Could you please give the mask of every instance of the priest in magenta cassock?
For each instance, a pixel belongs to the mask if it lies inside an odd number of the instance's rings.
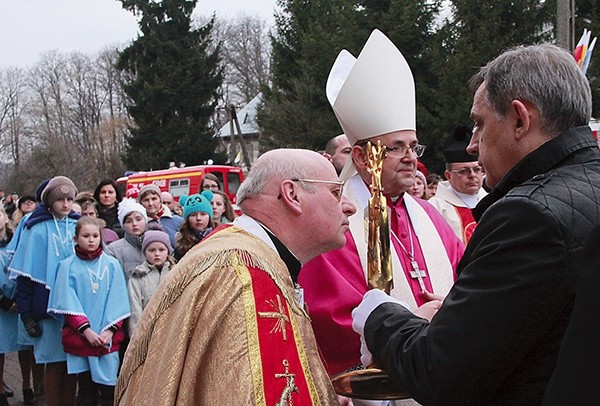
[[[425,201],[413,198],[406,192],[414,182],[417,160],[422,155],[424,147],[419,145],[416,132],[414,79],[406,60],[390,40],[379,31],[374,30],[357,59],[345,50],[341,51],[331,70],[327,84],[327,96],[341,126],[352,146],[352,157],[340,175],[342,180],[348,180],[343,192],[358,209],[351,218],[346,245],[341,249],[323,254],[304,265],[299,281],[304,290],[305,298],[318,342],[330,373],[334,374],[360,367],[360,336],[352,330],[351,312],[360,302],[367,289],[366,273],[368,200],[370,196],[369,185],[371,178],[365,163],[367,141],[374,143],[380,140],[387,153],[382,170],[382,182],[389,210],[394,288],[390,295],[408,304],[411,310],[418,313],[418,308],[435,299],[440,299],[447,294],[455,279],[455,270],[464,251],[464,245],[434,207]]]

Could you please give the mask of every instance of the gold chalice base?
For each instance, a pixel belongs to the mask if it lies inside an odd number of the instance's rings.
[[[358,370],[340,374],[333,377],[332,382],[335,392],[340,395],[352,398],[363,399],[384,400],[403,399],[412,398],[407,392],[397,388],[391,382],[389,377],[383,370],[375,368],[366,368],[368,369]]]

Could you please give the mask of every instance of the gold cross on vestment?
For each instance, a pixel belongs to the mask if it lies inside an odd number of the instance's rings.
[[[279,402],[276,403],[276,406],[292,406],[292,396],[293,392],[299,393],[299,389],[295,384],[295,374],[289,373],[289,362],[284,359],[283,364],[285,369],[285,373],[276,373],[275,378],[286,378],[286,385],[281,395]]]
[[[287,342],[286,324],[290,321],[288,317],[284,312],[284,308],[280,296],[276,295],[277,304],[272,300],[268,300],[267,303],[273,307],[277,311],[262,312],[258,312],[259,317],[264,318],[272,318],[277,320],[274,326],[270,332],[272,333],[281,331],[283,336],[283,340]]]

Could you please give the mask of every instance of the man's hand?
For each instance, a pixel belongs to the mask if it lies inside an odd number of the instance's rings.
[[[426,290],[423,294],[425,299],[429,301],[420,306],[414,313],[416,315],[429,321],[434,317],[437,312],[441,307],[444,299],[444,296],[436,294],[430,293]]]
[[[368,348],[364,335],[360,335],[360,339],[361,347],[360,346],[361,355],[360,360],[362,365],[367,368],[373,367],[374,364],[372,355]]]
[[[338,395],[338,401],[340,406],[353,406],[353,402],[352,399],[349,398],[344,396]]]
[[[364,326],[371,312],[381,304],[388,302],[399,304],[408,309],[408,305],[405,303],[393,298],[382,291],[377,289],[373,289],[366,292],[361,303],[352,312],[352,319],[353,317],[352,327],[354,331],[361,335],[361,363],[366,366],[372,365],[372,356],[366,344],[364,337]]]

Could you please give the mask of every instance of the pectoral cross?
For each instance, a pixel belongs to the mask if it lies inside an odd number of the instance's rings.
[[[420,270],[416,260],[412,259],[411,260],[411,264],[413,269],[410,273],[411,278],[419,280],[418,281],[422,292],[426,292],[426,288],[423,279],[427,277],[426,273],[424,270]]]

